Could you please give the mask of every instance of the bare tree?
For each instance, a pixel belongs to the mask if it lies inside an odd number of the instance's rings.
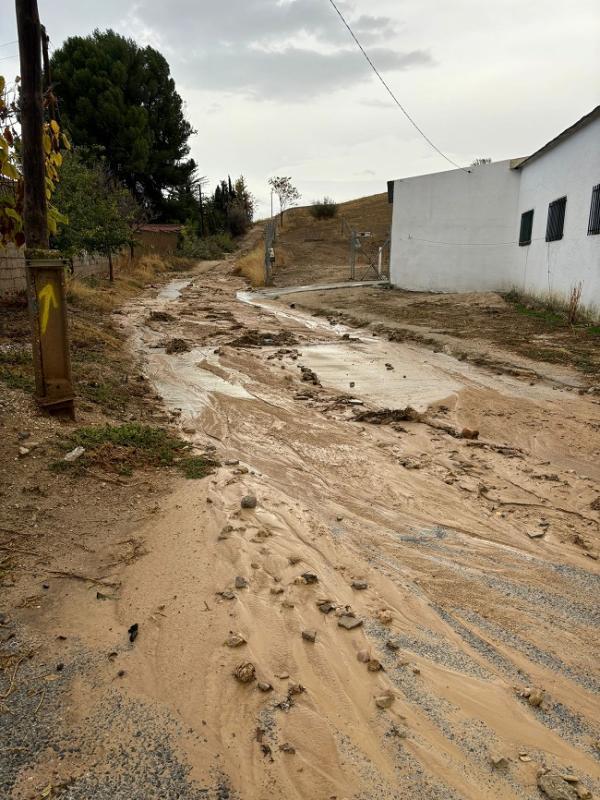
[[[291,177],[281,177],[277,176],[269,179],[268,183],[273,191],[278,196],[280,207],[280,218],[282,225],[284,211],[297,203],[301,196],[300,192],[291,184]]]

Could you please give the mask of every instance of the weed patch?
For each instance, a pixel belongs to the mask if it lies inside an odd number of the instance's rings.
[[[66,451],[78,446],[84,447],[85,453],[73,463],[58,459],[49,466],[52,471],[80,474],[90,467],[100,468],[106,472],[113,472],[123,476],[130,476],[136,468],[165,467],[174,467],[182,471],[187,478],[196,479],[205,477],[213,472],[219,462],[200,456],[185,456],[189,444],[165,428],[133,423],[120,425],[110,425],[83,427],[70,434],[61,444],[61,448]]]

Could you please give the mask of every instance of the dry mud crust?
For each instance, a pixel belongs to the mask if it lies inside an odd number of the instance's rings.
[[[364,288],[359,290],[349,289],[286,295],[287,302],[355,326],[369,325],[384,337],[414,340],[434,348],[447,345],[453,353],[476,361],[476,355],[469,352],[469,343],[480,342],[480,362],[501,368],[508,352],[525,359],[522,364],[514,363],[507,369],[519,368],[535,377],[535,361],[553,365],[557,370],[566,367],[574,368],[592,384],[600,382],[600,338],[597,327],[586,325],[570,326],[560,316],[549,313],[531,313],[521,305],[507,302],[497,293],[436,294],[388,289]]]

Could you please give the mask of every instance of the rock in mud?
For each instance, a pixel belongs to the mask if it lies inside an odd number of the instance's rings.
[[[329,601],[317,601],[317,605],[321,613],[328,614],[336,610],[336,605]]]
[[[257,498],[253,495],[247,495],[242,498],[241,503],[241,507],[244,509],[252,509],[256,508],[257,504]]]
[[[269,682],[262,681],[258,682],[257,687],[260,691],[265,692],[265,693],[273,690],[273,687]]]
[[[242,635],[238,633],[231,632],[225,641],[225,645],[232,648],[236,648],[241,646],[246,643],[246,639]]]
[[[77,446],[63,457],[63,461],[70,463],[74,462],[84,455],[86,449],[81,446]]]
[[[376,706],[381,709],[387,709],[391,707],[394,701],[394,695],[390,692],[388,692],[383,694],[376,697],[375,702]]]
[[[479,431],[471,429],[465,427],[461,430],[460,437],[469,440],[477,440],[479,436]]]
[[[544,537],[546,532],[545,530],[529,530],[528,529],[527,534],[530,538],[535,539]]]
[[[311,572],[306,572],[301,575],[301,577],[305,584],[313,584],[318,582],[318,576],[315,574]]]
[[[139,627],[138,623],[133,623],[128,630],[129,641],[132,643],[135,641],[138,636],[139,632]]]
[[[540,707],[545,697],[545,692],[540,689],[532,689],[527,699],[529,704],[534,707]]]
[[[537,783],[539,788],[545,796],[551,800],[578,800],[578,795],[576,787],[566,781],[558,774],[550,772],[538,777]]]
[[[302,638],[307,641],[312,642],[314,643],[316,640],[317,634],[316,630],[310,629],[306,630],[302,630]]]
[[[369,671],[374,672],[380,671],[384,668],[381,663],[378,659],[370,658],[367,665]]]
[[[247,588],[248,586],[248,581],[245,577],[241,576],[236,576],[235,581],[235,588],[240,589]]]
[[[347,630],[351,630],[363,625],[363,620],[346,614],[338,618],[338,626],[343,628]]]
[[[371,655],[369,651],[367,650],[360,650],[357,654],[357,660],[362,663],[369,663],[371,659]]]
[[[493,755],[490,757],[490,761],[493,767],[497,769],[502,769],[508,767],[508,760],[505,756],[499,755]]]
[[[191,348],[188,342],[181,338],[174,338],[167,341],[165,345],[165,352],[168,354],[172,354],[188,352],[192,349]]]
[[[235,593],[229,590],[225,590],[223,591],[215,593],[226,600],[234,600],[236,597]]]
[[[353,589],[358,590],[365,590],[369,587],[367,581],[363,580],[354,580],[351,585]]]
[[[248,683],[254,681],[256,670],[254,665],[250,662],[243,662],[238,665],[233,674],[236,679],[237,680],[242,683]]]

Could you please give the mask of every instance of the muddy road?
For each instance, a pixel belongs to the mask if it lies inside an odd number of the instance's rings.
[[[81,635],[91,649],[110,650],[116,634],[136,620],[140,632],[134,644],[118,655],[120,697],[170,721],[169,747],[190,770],[188,791],[156,797],[307,798],[416,798],[430,800],[599,796],[600,784],[598,601],[599,591],[600,404],[596,396],[569,391],[559,383],[495,373],[407,342],[387,342],[368,330],[348,329],[290,306],[289,299],[261,300],[247,293],[225,264],[131,304],[124,319],[146,374],[197,450],[214,453],[223,466],[207,480],[182,482],[135,534],[146,554],[114,573],[122,588],[117,602],[96,604],[86,617],[66,607],[59,613],[61,633]],[[114,666],[92,686],[81,687],[77,702],[88,714],[100,712],[115,689]],[[408,406],[415,410],[404,415],[364,414]],[[538,782],[549,790],[555,777],[562,794],[541,794]],[[136,734],[118,729],[125,751]],[[245,496],[256,498],[256,507],[241,508]]]

